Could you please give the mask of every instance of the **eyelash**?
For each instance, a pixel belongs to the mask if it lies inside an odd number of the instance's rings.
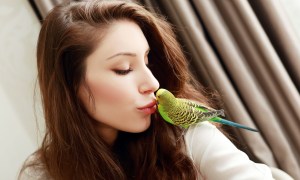
[[[126,70],[114,70],[115,73],[119,75],[126,75],[132,71],[132,69],[130,68]],[[145,65],[149,68],[147,69],[151,69],[153,65],[151,64],[147,64]]]
[[[115,73],[119,75],[127,75],[130,71],[131,73],[132,69],[129,69],[125,70],[114,70]]]

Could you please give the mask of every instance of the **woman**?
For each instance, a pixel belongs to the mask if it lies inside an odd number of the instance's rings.
[[[188,71],[186,60],[170,26],[163,18],[149,12],[135,3],[116,1],[93,1],[89,2],[72,3],[54,8],[44,21],[39,35],[37,52],[38,76],[46,124],[46,134],[41,146],[25,163],[19,177],[21,179],[147,179],[215,179],[219,177],[223,179],[260,178],[271,178],[270,170],[265,166],[253,163],[245,154],[235,148],[229,140],[213,125],[204,123],[198,127],[190,128],[184,137],[182,130],[163,121],[159,115],[155,113],[155,91],[160,87],[170,90],[178,97],[193,99],[212,106],[208,98],[203,95]]]

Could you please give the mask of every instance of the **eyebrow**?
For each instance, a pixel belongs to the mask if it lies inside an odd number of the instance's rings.
[[[128,52],[121,52],[117,53],[105,59],[107,60],[112,59],[118,56],[126,56],[135,57],[136,55],[136,53]],[[149,47],[145,53],[146,55],[150,50],[150,49]]]

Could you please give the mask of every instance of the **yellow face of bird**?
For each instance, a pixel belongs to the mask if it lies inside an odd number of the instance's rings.
[[[163,96],[162,94],[164,93],[165,89],[159,89],[156,93],[156,99],[158,104],[160,104],[161,100]]]
[[[167,101],[172,99],[173,98],[174,98],[173,94],[167,90],[165,89],[159,89],[156,93],[156,99],[158,104],[163,104]]]

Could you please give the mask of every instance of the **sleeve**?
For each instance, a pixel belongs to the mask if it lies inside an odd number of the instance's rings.
[[[31,156],[25,161],[24,166],[25,168],[21,170],[21,171],[18,177],[18,180],[52,180],[41,164],[40,165],[35,156]],[[35,161],[37,162],[36,165],[30,165],[30,164]]]
[[[52,179],[48,177],[45,173],[46,172],[40,171],[42,170],[31,168],[33,167],[29,167],[25,169],[19,174],[18,180],[48,180]]]
[[[190,127],[185,135],[185,139],[187,147],[187,152],[194,162],[199,171],[201,175],[204,179],[212,180],[219,179],[242,180],[264,179],[266,180],[273,179],[270,168],[268,166],[251,161],[245,153],[236,148],[234,144],[221,132],[213,125],[208,122],[204,122],[197,125]]]

